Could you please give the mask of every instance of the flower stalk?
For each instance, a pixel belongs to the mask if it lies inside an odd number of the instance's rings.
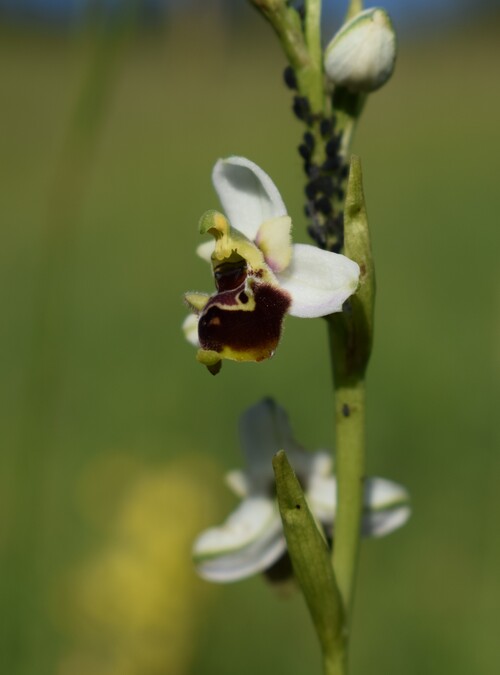
[[[330,350],[334,383],[337,459],[336,469],[339,494],[338,518],[336,522],[333,560],[336,580],[347,618],[351,613],[358,557],[363,498],[365,462],[365,373],[371,351],[373,326],[374,276],[362,185],[361,166],[358,158],[352,158],[344,207],[343,250],[345,255],[360,265],[360,286],[358,292],[346,304],[344,312],[328,317]],[[319,166],[326,159],[325,142],[321,142],[321,119],[332,118],[340,138],[340,157],[348,157],[354,131],[366,97],[364,93],[348,91],[344,86],[335,87],[331,96],[326,95],[320,41],[321,0],[309,0],[305,5],[305,12],[301,21],[294,20],[294,40],[283,39],[283,34],[288,34],[282,21],[286,13],[297,12],[277,0],[251,0],[270,22],[277,33],[296,76],[298,92],[309,101],[311,115],[303,121],[310,126],[314,139],[310,157],[306,159],[306,173],[308,166],[307,160]],[[347,13],[347,20],[361,11],[363,3],[359,0],[351,0]],[[333,206],[338,208],[341,197],[333,195]],[[290,14],[286,23],[290,28]]]
[[[358,560],[365,470],[365,373],[371,353],[373,338],[373,320],[375,289],[374,270],[362,183],[361,163],[358,157],[352,156],[345,208],[345,225],[344,246],[347,255],[358,262],[360,269],[360,286],[343,313],[329,317],[329,333],[335,397],[336,451],[336,469],[338,489],[338,515],[336,523],[333,563],[348,622],[350,621]]]
[[[287,0],[249,0],[271,25],[278,37],[288,60],[295,73],[297,80],[297,89],[302,95],[308,97],[313,113],[322,113],[324,105],[324,95],[321,42],[320,32],[321,10],[321,0],[306,0],[304,20],[296,9],[288,5]]]

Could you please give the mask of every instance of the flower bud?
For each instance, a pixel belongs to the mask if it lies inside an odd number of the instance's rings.
[[[328,78],[336,85],[342,86],[353,92],[371,92],[381,87],[391,76],[394,68],[396,53],[396,36],[389,16],[386,11],[380,8],[370,8],[358,14],[342,26],[332,39],[326,49],[324,64]]]

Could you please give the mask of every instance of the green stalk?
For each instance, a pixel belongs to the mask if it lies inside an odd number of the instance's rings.
[[[283,465],[275,465],[278,497],[287,542],[294,569],[309,607],[322,647],[325,675],[347,675],[348,628],[350,624],[359,554],[360,532],[363,503],[363,486],[365,467],[365,373],[371,351],[373,327],[374,277],[359,158],[352,157],[344,213],[344,254],[360,264],[360,285],[357,292],[346,305],[346,311],[328,317],[330,351],[334,384],[336,435],[336,465],[338,498],[334,537],[332,584],[324,582],[321,594],[310,576],[310,567],[318,564],[321,557],[318,552],[306,551],[301,543],[305,538],[314,541],[313,528],[305,522],[297,529],[297,516],[284,497],[294,486],[279,487],[280,475],[283,483]],[[295,72],[299,94],[308,99],[314,119],[310,129],[316,140],[313,161],[321,166],[325,152],[318,121],[322,115],[329,116],[332,111],[324,84],[320,28],[321,0],[306,0],[306,13],[303,27],[296,11],[283,0],[250,0],[272,25]],[[337,120],[336,131],[342,133],[341,155],[348,157],[354,131],[366,98],[364,94],[353,94],[339,87],[333,94],[331,104]],[[341,617],[342,631],[329,636],[319,618],[332,601],[336,609],[336,621]],[[347,19],[363,9],[363,0],[350,0]]]
[[[306,0],[305,10],[306,10],[304,30],[306,43],[310,58],[310,62],[308,68],[305,73],[297,72],[297,76],[299,87],[299,91],[308,97],[312,110],[316,113],[324,113],[324,92],[322,55],[321,40],[321,13],[322,5],[321,0]]]
[[[335,383],[336,460],[337,498],[333,559],[337,582],[343,601],[348,624],[351,616],[359,554],[360,530],[363,502],[363,484],[365,469],[365,380],[361,379],[350,383],[339,382],[337,377]],[[330,340],[335,340],[332,329],[330,333]]]
[[[338,495],[333,556],[333,562],[338,585],[342,595],[348,624],[351,618],[358,559],[363,499],[363,485],[365,469],[365,374],[371,353],[373,338],[373,318],[375,291],[374,269],[362,183],[361,165],[358,157],[352,156],[345,206],[345,254],[360,265],[360,280],[357,292],[346,305],[344,312],[329,317],[329,335],[335,399],[336,441],[336,468]]]
[[[249,0],[269,22],[276,33],[281,44],[284,52],[297,77],[298,90],[301,95],[307,97],[314,113],[322,113],[324,109],[324,91],[320,24],[321,18],[321,0],[306,0],[306,12],[304,29],[298,12],[292,7],[288,6],[285,0]]]
[[[363,10],[363,0],[350,0],[349,6],[346,14],[345,21],[347,21],[357,14]]]

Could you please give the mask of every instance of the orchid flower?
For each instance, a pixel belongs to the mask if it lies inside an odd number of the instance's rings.
[[[234,493],[242,499],[241,503],[222,525],[203,532],[194,543],[193,558],[200,576],[210,581],[222,583],[236,581],[260,572],[268,571],[287,555],[286,544],[275,494],[272,458],[279,449],[284,449],[302,485],[310,508],[329,539],[335,538],[336,483],[330,454],[325,451],[307,452],[294,440],[286,411],[270,399],[264,399],[246,411],[240,418],[240,438],[247,465],[246,471],[232,471],[226,476],[227,483]],[[391,481],[379,478],[365,479],[362,536],[377,537],[386,535],[404,524],[410,516],[409,495],[405,488]]]
[[[197,254],[211,263],[217,291],[213,294],[189,293],[184,297],[193,311],[183,324],[187,340],[200,347],[197,358],[213,372],[219,371],[221,358],[239,361],[260,361],[272,356],[279,342],[283,319],[286,314],[307,318],[319,317],[341,311],[343,303],[357,290],[360,266],[345,256],[302,244],[291,244],[292,222],[277,188],[267,174],[254,163],[242,157],[232,157],[216,162],[212,176],[214,186],[226,215],[213,211],[207,212],[200,220],[200,233],[213,235],[214,240],[201,245]]]

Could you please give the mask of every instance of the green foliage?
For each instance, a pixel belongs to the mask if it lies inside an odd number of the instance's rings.
[[[174,25],[164,35],[140,36],[124,54],[79,215],[72,220],[73,244],[64,268],[64,320],[52,358],[60,364],[48,449],[40,458],[36,445],[21,445],[22,429],[35,423],[26,414],[26,384],[29,377],[42,230],[50,187],[88,54],[84,36],[74,41],[51,36],[3,35],[0,44],[2,107],[0,291],[2,295],[1,490],[2,601],[14,586],[18,605],[2,603],[2,629],[17,614],[22,634],[3,629],[3,668],[10,675],[53,675],[75,637],[61,617],[61,605],[70,594],[67,575],[109,539],[108,523],[133,472],[110,475],[93,501],[92,519],[82,504],[83,481],[105,458],[118,455],[150,466],[200,452],[228,468],[238,466],[233,419],[266,391],[287,404],[298,436],[310,447],[331,445],[329,375],[322,366],[327,333],[322,322],[289,321],[279,352],[268,364],[228,366],[214,379],[198,366],[180,331],[184,290],[211,291],[210,270],[194,256],[199,216],[208,207],[218,208],[208,175],[216,158],[235,152],[257,161],[275,180],[294,219],[296,238],[306,241],[302,218],[301,176],[293,141],[302,131],[290,112],[290,94],[280,85],[279,52],[269,31],[249,14],[248,29],[229,35],[217,25]],[[500,368],[500,290],[497,255],[500,237],[496,214],[499,98],[497,86],[498,25],[402,46],[394,80],[369,101],[357,141],[362,154],[367,206],[377,263],[377,348],[370,367],[367,472],[387,476],[410,487],[415,515],[406,528],[386,541],[362,545],[352,673],[365,673],[382,653],[380,671],[387,675],[495,673],[498,669],[497,634],[500,544],[495,536],[500,462],[497,417]],[[202,675],[245,675],[259,671],[299,675],[315,671],[316,644],[298,596],[277,602],[272,590],[258,579],[220,589],[192,643],[187,671]],[[26,612],[25,569],[11,564],[11,552],[28,537],[36,564],[34,613]],[[317,372],[314,398],[302,386]],[[243,379],[240,368],[258,368],[259,377]],[[193,391],[204,405],[193,413]],[[37,485],[36,494],[27,494],[27,483]],[[192,45],[210,45],[201,55]],[[277,648],[268,647],[272,629]],[[312,359],[303,359],[304,342]]]

